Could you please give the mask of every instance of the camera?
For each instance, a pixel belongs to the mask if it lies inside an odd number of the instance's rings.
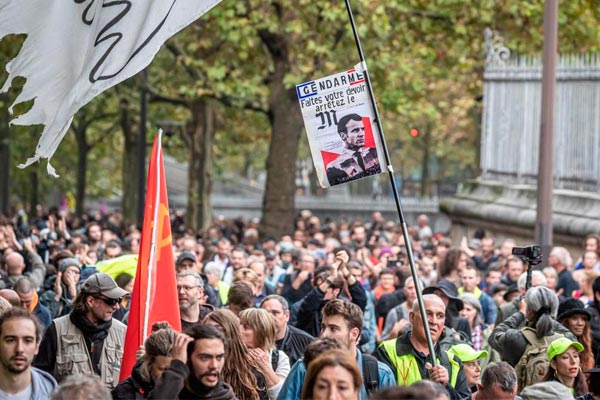
[[[518,257],[525,262],[532,264],[537,264],[541,262],[542,256],[542,252],[540,246],[534,245],[519,247],[516,246],[512,248],[512,254]]]

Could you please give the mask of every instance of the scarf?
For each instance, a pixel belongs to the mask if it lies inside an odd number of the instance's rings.
[[[196,378],[193,374],[190,374],[182,391],[179,396],[180,399],[200,399],[223,400],[235,400],[237,398],[231,387],[226,383],[220,380],[216,386],[210,388],[205,386],[199,381]]]
[[[31,303],[29,306],[29,312],[34,313],[34,311],[38,303],[39,299],[37,292],[34,289],[33,294],[33,296],[31,302]]]
[[[85,314],[74,311],[69,314],[71,322],[79,329],[81,330],[84,335],[84,337],[92,342],[102,341],[108,336],[108,332],[112,324],[112,319],[108,321],[105,321],[97,325],[94,324],[86,318]]]

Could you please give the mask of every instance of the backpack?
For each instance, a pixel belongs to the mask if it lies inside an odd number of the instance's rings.
[[[362,354],[362,363],[363,379],[365,388],[368,396],[372,394],[377,391],[379,384],[379,373],[378,362],[376,358],[370,355],[366,354]]]
[[[515,368],[517,374],[519,394],[524,387],[540,382],[544,378],[549,366],[549,362],[547,356],[547,348],[554,340],[565,336],[563,334],[555,333],[549,336],[545,336],[540,339],[537,336],[536,330],[530,327],[525,327],[520,330],[528,343],[526,348]]]
[[[465,333],[461,331],[456,331],[453,329],[446,327],[445,326],[443,336],[439,338],[438,343],[442,352],[447,352],[449,349],[458,344],[466,344],[472,347],[473,345],[469,336]]]

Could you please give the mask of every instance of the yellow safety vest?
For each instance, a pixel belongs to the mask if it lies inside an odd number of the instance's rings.
[[[397,376],[396,379],[398,386],[408,386],[423,379],[419,370],[418,363],[413,354],[407,354],[399,356],[396,351],[396,343],[397,339],[391,339],[381,343],[389,357],[397,372]],[[451,368],[450,375],[450,386],[455,387],[459,371],[459,364],[456,362],[452,353],[447,352]],[[440,363],[439,357],[437,361],[439,365]]]

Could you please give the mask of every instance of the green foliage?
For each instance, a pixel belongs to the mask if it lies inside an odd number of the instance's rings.
[[[514,54],[540,55],[542,51],[544,2],[523,0],[465,2],[457,0],[393,0],[387,1],[353,0],[352,5],[369,68],[394,166],[407,174],[420,169],[423,150],[423,136],[412,138],[408,132],[414,126],[431,135],[429,154],[441,164],[436,178],[461,175],[465,169],[477,171],[481,113],[482,79],[485,55],[483,32],[487,26],[497,31]],[[249,0],[223,2],[164,45],[149,69],[149,82],[154,91],[174,101],[150,103],[148,135],[153,134],[158,121],[175,120],[184,125],[191,119],[186,102],[205,97],[219,100],[219,125],[215,140],[215,171],[219,174],[234,172],[242,174],[263,169],[270,138],[270,126],[268,117],[269,85],[275,70],[272,59],[261,37],[271,34],[284,39],[278,49],[284,52],[292,67],[283,79],[289,90],[297,84],[353,67],[359,60],[343,1],[328,0]],[[39,171],[40,193],[74,190],[75,141],[70,131],[52,162],[63,177],[58,181],[46,176],[44,164],[21,171],[14,166],[32,154],[40,127],[11,127],[11,174],[14,198],[27,199],[29,172]],[[600,8],[595,0],[579,0],[559,3],[559,53],[600,52]],[[111,134],[90,151],[88,182],[90,196],[103,196],[119,185],[121,135]],[[15,56],[24,37],[10,36],[0,42],[0,65]],[[180,136],[166,140],[166,151],[184,161],[189,154]],[[90,125],[90,139],[101,137],[115,119]],[[4,109],[16,95],[22,82],[18,82],[6,97],[0,97],[0,106]],[[115,109],[120,95],[118,90],[105,93],[108,108]],[[303,137],[300,148],[301,157],[309,154]],[[128,90],[138,93],[137,82],[130,80]],[[31,104],[22,104],[14,110],[17,114],[25,111]],[[93,102],[79,113],[87,113],[95,107]],[[7,74],[1,72],[0,83]],[[138,99],[131,99],[136,108]]]

